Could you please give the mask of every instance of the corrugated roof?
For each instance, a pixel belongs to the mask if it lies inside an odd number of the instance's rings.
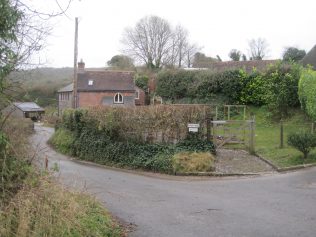
[[[78,74],[78,91],[133,91],[135,90],[134,86],[133,73],[124,71],[85,71]],[[89,81],[93,81],[90,84]]]
[[[73,90],[73,83],[70,84],[64,87],[57,91],[60,92],[72,92]]]
[[[45,110],[36,104],[37,103],[31,102],[14,102],[13,104],[18,108],[24,112],[38,112],[45,111]]]

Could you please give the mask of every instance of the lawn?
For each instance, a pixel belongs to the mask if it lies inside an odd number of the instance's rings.
[[[296,132],[302,130],[311,131],[312,123],[306,119],[303,113],[298,109],[292,111],[292,116],[283,122],[284,138],[284,147],[280,149],[280,123],[273,122],[267,118],[266,114],[266,110],[262,108],[250,108],[250,111],[255,114],[256,121],[255,138],[255,150],[257,154],[267,159],[277,166],[281,168],[298,165],[312,163],[316,163],[316,149],[311,152],[308,157],[304,162],[302,158],[302,153],[291,147],[287,146],[287,135],[292,132]]]
[[[291,147],[287,145],[287,137],[289,133],[293,132],[297,132],[303,130],[307,131],[311,131],[312,125],[311,121],[308,120],[300,109],[293,109],[289,118],[283,122],[284,140],[284,144],[283,148],[280,148],[280,122],[274,122],[268,117],[268,113],[266,109],[262,108],[250,107],[247,113],[249,118],[250,113],[255,114],[255,152],[262,157],[270,161],[274,164],[280,168],[299,165],[304,164],[316,163],[316,149],[312,150],[307,159],[303,160],[302,157],[303,157],[302,153]],[[235,145],[227,145],[226,147],[240,148],[242,146],[234,144]],[[246,143],[248,138],[246,134]]]

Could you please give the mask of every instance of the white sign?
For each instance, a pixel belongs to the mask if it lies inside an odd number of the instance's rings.
[[[188,124],[188,128],[198,128],[201,126],[198,124]]]
[[[200,126],[199,124],[188,124],[189,132],[194,132],[194,133],[198,132],[198,130]]]
[[[198,128],[191,128],[190,126],[189,131],[190,132],[198,132]]]

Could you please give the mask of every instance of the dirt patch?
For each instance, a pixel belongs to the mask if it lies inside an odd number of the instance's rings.
[[[248,152],[241,150],[218,149],[217,151],[216,164],[216,172],[225,173],[254,173],[269,172],[273,172],[274,170],[271,166],[263,161],[259,158],[255,156],[249,154]]]

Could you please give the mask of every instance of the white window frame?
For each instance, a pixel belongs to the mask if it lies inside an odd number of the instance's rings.
[[[92,86],[93,84],[93,80],[89,80],[88,83],[89,86]]]
[[[124,98],[122,94],[121,93],[117,93],[114,95],[113,102],[114,100],[114,104],[123,104],[124,102]],[[116,98],[117,96],[117,100]],[[120,99],[121,97],[121,101]]]

